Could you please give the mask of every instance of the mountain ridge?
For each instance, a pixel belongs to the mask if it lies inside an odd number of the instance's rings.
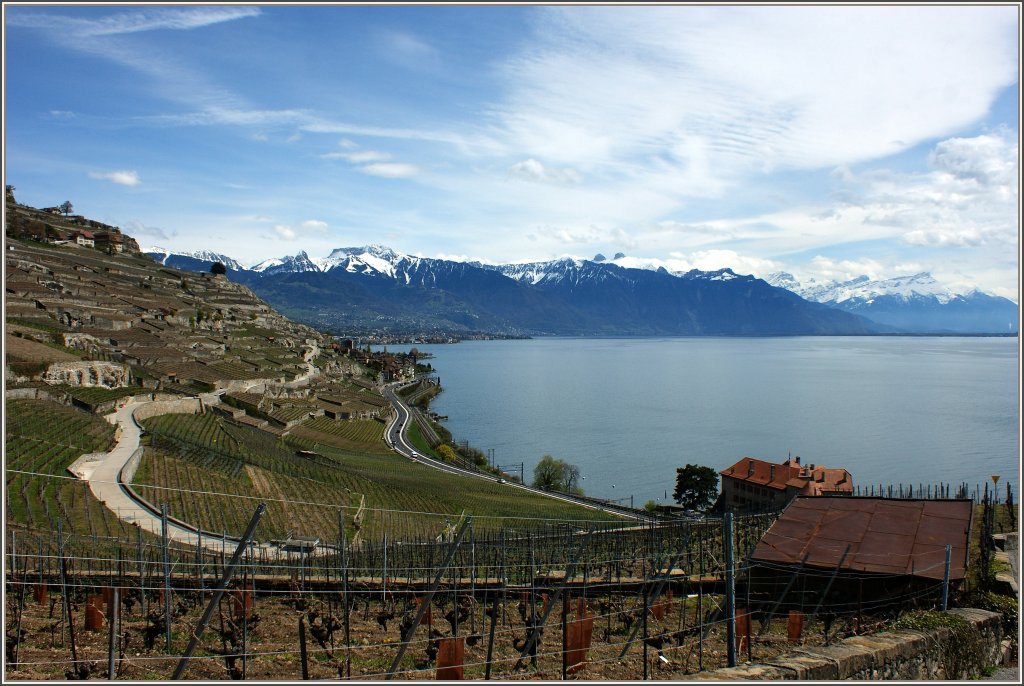
[[[1016,333],[1019,329],[1019,307],[1008,299],[984,293],[975,288],[963,293],[958,293],[941,284],[928,272],[885,279],[872,279],[864,274],[848,280],[800,283],[791,273],[777,272],[766,276],[766,282],[795,292],[805,299],[864,316],[876,322],[914,333]]]
[[[230,275],[291,316],[333,328],[406,328],[426,330],[481,331],[520,335],[711,335],[734,336],[783,335],[860,335],[890,331],[889,327],[809,301],[752,276],[739,275],[729,268],[706,272],[695,270],[679,274],[660,268],[656,270],[620,266],[615,261],[568,259],[510,265],[490,265],[405,255],[385,246],[371,244],[353,248],[336,248],[327,258],[312,258],[306,253],[265,261],[250,268],[229,269]],[[194,256],[181,258],[197,269]]]

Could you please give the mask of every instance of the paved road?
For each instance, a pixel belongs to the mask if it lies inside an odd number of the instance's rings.
[[[385,387],[383,394],[396,410],[395,419],[386,427],[385,440],[389,447],[407,458],[430,467],[451,473],[501,483],[510,488],[514,488],[581,506],[590,509],[632,518],[641,519],[641,517],[627,513],[615,508],[607,507],[577,499],[565,494],[553,493],[501,478],[492,474],[468,470],[425,456],[413,447],[407,436],[409,428],[413,420],[410,409],[397,393],[398,389],[410,383],[399,382]]]
[[[141,429],[134,416],[135,411],[152,401],[133,401],[122,406],[106,419],[119,426],[119,436],[116,446],[110,452],[83,456],[72,465],[72,470],[79,478],[88,482],[90,489],[97,499],[126,523],[136,525],[157,536],[162,536],[162,520],[160,516],[141,503],[122,485],[121,471],[140,447]],[[200,542],[200,535],[192,529],[169,519],[168,524],[168,537],[176,542],[193,546]],[[305,384],[318,371],[311,361],[319,354],[319,349],[315,344],[303,354],[308,370],[286,385],[292,387]],[[237,540],[221,540],[208,536],[202,536],[203,547],[218,550],[224,548],[233,551],[237,545]],[[218,403],[223,391],[202,395],[201,401],[207,405]],[[265,545],[272,556],[276,549]]]
[[[139,402],[132,400],[106,418],[120,428],[116,446],[109,452],[84,456],[75,462],[70,470],[87,483],[95,497],[123,521],[137,526],[157,536],[162,535],[162,518],[156,513],[137,500],[121,482],[121,472],[140,446],[141,429],[135,418],[135,411],[152,401]],[[395,384],[384,389],[384,396],[396,410],[394,419],[386,428],[385,439],[391,449],[414,461],[446,472],[493,482],[501,482],[512,488],[517,488],[599,511],[623,515],[619,510],[581,501],[566,495],[547,492],[484,473],[467,470],[422,455],[409,443],[408,432],[413,420],[410,409],[395,392],[402,384]],[[168,525],[168,537],[176,542],[192,546],[200,542],[199,533],[170,519]],[[225,541],[204,535],[201,540],[203,547],[219,551],[224,548],[233,551],[238,542],[229,538]],[[306,356],[308,371],[295,379],[290,385],[306,383],[317,371],[311,362],[318,352],[315,346]],[[204,394],[202,401],[207,405],[219,402],[221,393]],[[277,548],[264,543],[263,547],[271,557],[277,553]]]

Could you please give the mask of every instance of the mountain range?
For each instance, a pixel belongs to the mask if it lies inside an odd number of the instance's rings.
[[[1018,306],[1008,299],[983,293],[975,288],[965,293],[955,293],[940,283],[928,272],[882,280],[873,280],[863,275],[850,280],[820,282],[811,280],[803,284],[786,272],[777,272],[765,277],[768,283],[795,292],[805,299],[864,316],[874,321],[903,331],[919,333],[1014,333],[1018,331]]]
[[[617,254],[611,261],[599,255],[592,260],[565,259],[527,264],[492,265],[404,255],[384,246],[368,246],[336,249],[325,258],[314,258],[303,252],[246,266],[227,256],[209,252],[177,253],[154,247],[145,251],[160,263],[185,270],[207,270],[215,261],[225,264],[229,277],[242,283],[286,315],[305,323],[338,332],[536,335],[695,335],[746,336],[795,335],[863,335],[909,332],[1006,332],[1006,323],[1000,320],[1000,328],[985,328],[992,317],[977,313],[979,303],[1003,315],[1006,302],[1012,307],[1015,331],[1017,306],[1008,300],[983,295],[948,297],[930,317],[917,317],[925,328],[905,328],[904,323],[915,319],[904,310],[901,318],[873,304],[888,298],[879,291],[867,303],[831,295],[825,284],[801,285],[783,272],[764,280],[728,270],[673,272]],[[943,325],[945,315],[960,308],[959,327],[976,318],[981,328],[967,329]],[[931,300],[911,301],[935,309]],[[834,283],[834,293],[845,292]]]

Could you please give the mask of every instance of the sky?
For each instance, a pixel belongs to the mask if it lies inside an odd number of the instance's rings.
[[[801,280],[884,278],[927,272],[958,293],[975,288],[1019,301],[1020,5],[711,6],[516,6],[56,5],[4,3],[4,177],[20,202],[41,208],[71,200],[77,213],[118,226],[145,247],[216,251],[248,264],[303,251],[322,258],[334,248],[378,244],[419,256],[506,263],[622,253],[676,270],[729,268],[755,277],[786,270]]]

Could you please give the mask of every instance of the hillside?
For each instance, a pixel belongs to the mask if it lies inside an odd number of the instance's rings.
[[[251,512],[253,497],[270,502],[261,537],[284,537],[293,532],[336,538],[339,507],[346,512],[346,526],[354,530],[356,509],[364,510],[358,523],[364,536],[377,536],[392,527],[435,535],[449,518],[472,512],[484,528],[488,517],[554,517],[562,519],[593,517],[591,510],[533,495],[517,495],[495,483],[437,472],[393,454],[383,441],[384,423],[393,410],[381,394],[380,383],[413,377],[417,360],[405,354],[367,354],[281,315],[246,287],[220,275],[167,268],[132,250],[102,250],[76,243],[57,244],[18,239],[9,228],[5,248],[5,407],[8,520],[35,530],[54,530],[59,520],[69,532],[106,535],[126,533],[123,523],[97,503],[81,482],[42,475],[66,476],[66,468],[83,453],[110,449],[101,416],[126,399],[202,398],[204,413],[197,415],[164,415],[146,421],[145,453],[133,484],[155,504],[166,501],[173,517],[218,531],[232,529]],[[18,222],[32,213],[18,208],[8,214]]]

